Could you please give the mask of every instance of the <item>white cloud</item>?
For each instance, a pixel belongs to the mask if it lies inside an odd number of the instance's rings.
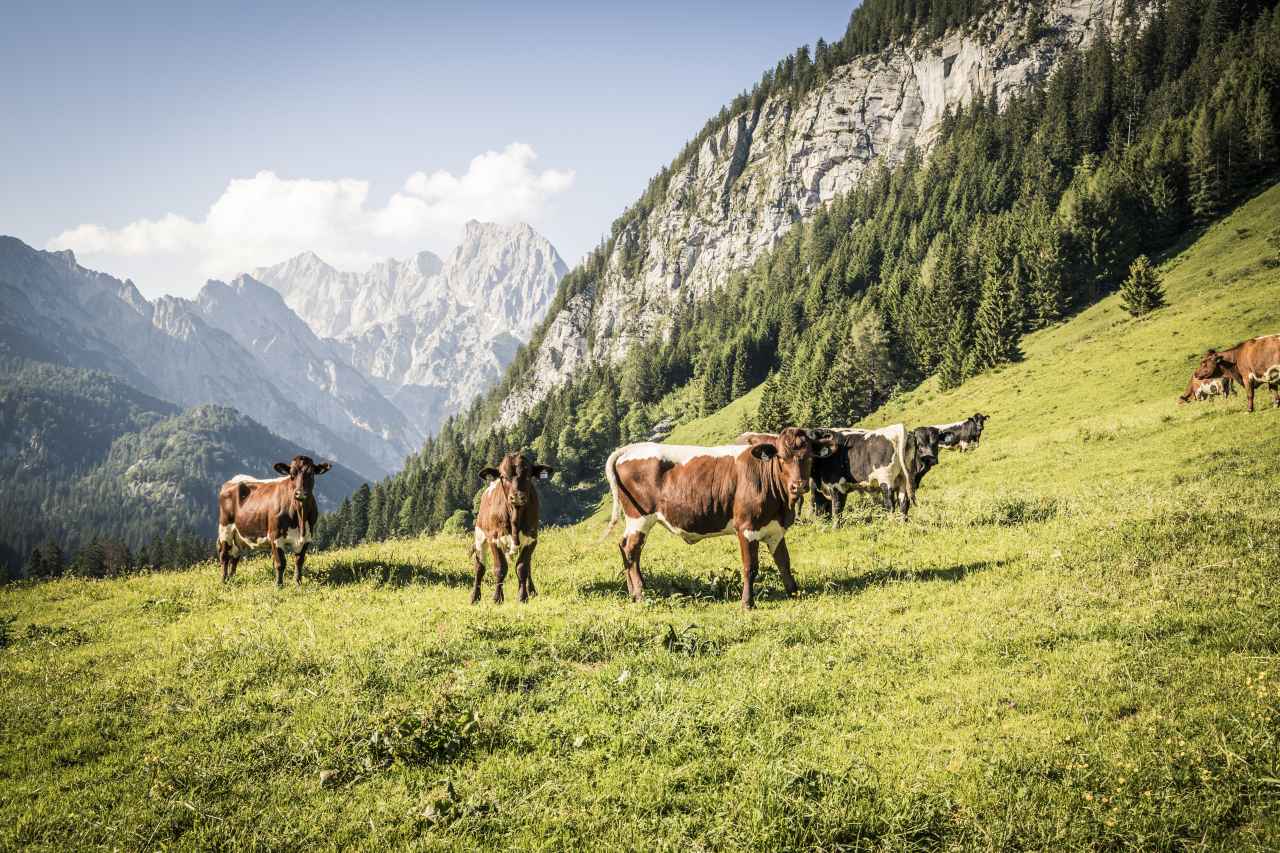
[[[572,170],[535,170],[536,152],[527,144],[513,143],[500,152],[488,151],[473,158],[464,173],[457,175],[442,170],[413,173],[383,207],[368,206],[369,182],[360,180],[285,179],[268,170],[249,178],[232,179],[200,223],[172,213],[157,219],[142,219],[117,229],[89,223],[61,233],[48,242],[48,249],[69,249],[95,260],[128,259],[147,261],[146,268],[172,271],[181,281],[154,282],[168,292],[194,289],[208,277],[225,278],[258,266],[274,263],[310,249],[338,267],[361,269],[381,258],[428,248],[444,249],[457,241],[464,223],[470,219],[508,223],[536,219],[552,197],[569,189],[575,179]]]

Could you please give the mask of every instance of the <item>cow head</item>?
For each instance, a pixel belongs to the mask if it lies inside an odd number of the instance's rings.
[[[922,427],[911,431],[908,436],[915,441],[917,462],[922,474],[938,463],[939,446],[946,443],[944,433],[933,427]]]
[[[1194,378],[1203,380],[1225,375],[1225,366],[1231,364],[1230,360],[1222,353],[1210,348],[1204,355],[1200,364],[1193,373]]]
[[[522,509],[527,503],[534,487],[534,479],[547,479],[555,470],[549,466],[534,463],[528,456],[522,453],[510,453],[505,455],[497,467],[488,466],[482,469],[479,475],[481,479],[491,483],[496,483],[503,492],[510,507],[514,510]]]
[[[314,485],[314,478],[329,471],[332,466],[328,462],[316,463],[309,456],[298,455],[289,463],[277,463],[273,466],[274,470],[288,479],[293,487],[295,499],[301,502],[309,500],[312,496]]]
[[[981,413],[975,413],[970,419],[974,424],[979,437],[983,430],[985,422],[989,417]]]
[[[775,436],[767,434],[749,434],[750,456],[763,461],[772,461],[788,503],[788,508],[793,510],[807,488],[814,459],[830,456],[839,446],[839,435],[830,430],[787,427]]]

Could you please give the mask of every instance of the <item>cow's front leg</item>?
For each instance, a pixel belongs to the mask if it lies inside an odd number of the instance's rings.
[[[271,548],[276,577],[276,584],[279,589],[283,587],[286,564],[286,558],[283,549],[274,543],[272,543]]]
[[[744,609],[754,609],[754,583],[758,573],[758,541],[749,540],[741,529],[737,533],[742,561],[742,576],[743,588],[741,604]]]
[[[815,518],[821,518],[831,513],[831,503],[818,487],[815,482],[810,480],[810,493],[813,504],[813,514]]]
[[[845,493],[837,489],[833,493],[831,497],[831,514],[832,528],[835,529],[839,527],[841,517],[843,513],[846,501],[846,497]]]
[[[770,543],[771,552],[778,569],[788,596],[795,596],[798,592],[798,586],[792,574],[788,549],[784,537],[779,537],[774,543]]]
[[[295,559],[295,571],[294,578],[296,586],[300,587],[302,582],[303,572],[307,549],[308,545],[304,543],[298,552]]]
[[[628,593],[634,602],[642,602],[644,595],[644,577],[640,568],[640,560],[645,538],[644,532],[635,531],[625,535],[619,545],[624,565]]]
[[[504,603],[504,583],[508,567],[506,554],[500,549],[496,542],[490,542],[490,551],[493,562],[495,589],[493,596],[493,603],[498,604]]]
[[[229,562],[229,577],[234,578],[240,560],[240,556],[232,556]]]
[[[218,543],[218,551],[223,583],[229,582],[231,575],[231,563],[230,544],[224,541]]]
[[[484,539],[479,542],[472,545],[472,557],[474,573],[474,582],[470,602],[473,605],[478,604],[481,594],[481,587],[485,571],[485,567],[484,563],[482,550],[485,546]]]
[[[532,555],[537,543],[533,543],[525,547],[517,558],[516,568],[519,587],[519,603],[527,603],[529,597],[535,594],[532,589],[531,567]]]

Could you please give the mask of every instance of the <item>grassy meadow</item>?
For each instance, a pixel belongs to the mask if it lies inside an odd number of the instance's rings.
[[[925,482],[909,525],[888,517],[871,501],[853,501],[840,530],[803,522],[788,537],[802,596],[790,601],[766,557],[757,612],[740,611],[738,547],[730,538],[688,546],[656,530],[644,554],[649,601],[627,603],[615,541],[602,541],[604,512],[575,527],[543,531],[533,567],[540,597],[521,607],[508,577],[508,604],[469,606],[468,538],[439,536],[314,555],[304,588],[276,590],[266,558],[243,563],[234,584],[222,586],[216,566],[109,581],[66,580],[0,589],[0,848],[316,848],[740,850],[749,849],[1278,849],[1280,838],[1280,415],[1263,392],[1257,414],[1245,414],[1243,399],[1176,405],[1199,352],[1280,328],[1280,275],[1264,238],[1280,221],[1280,188],[1275,186],[1162,262],[1169,306],[1137,322],[1111,297],[1062,325],[1025,338],[1023,360],[944,394],[931,382],[891,403],[873,423],[955,421],[979,409],[992,417],[979,450],[947,454]],[[671,441],[717,442],[737,433],[750,399],[678,429]]]

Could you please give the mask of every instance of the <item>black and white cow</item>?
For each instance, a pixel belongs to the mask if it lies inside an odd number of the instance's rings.
[[[964,451],[977,447],[980,441],[985,422],[989,417],[980,413],[976,413],[970,417],[962,421],[949,424],[938,425],[934,427],[940,434],[940,442],[942,447]]]
[[[923,478],[939,461],[939,451],[942,444],[942,435],[939,428],[927,426],[913,429],[908,436],[908,441],[914,441],[915,447],[915,466],[911,472],[913,490],[917,490]]]
[[[833,526],[838,526],[847,494],[854,490],[880,494],[887,510],[899,509],[905,521],[914,500],[914,485],[920,475],[916,438],[900,424],[873,430],[835,429],[840,438],[840,448],[832,456],[814,461],[811,475],[810,490],[817,515],[831,514]]]

